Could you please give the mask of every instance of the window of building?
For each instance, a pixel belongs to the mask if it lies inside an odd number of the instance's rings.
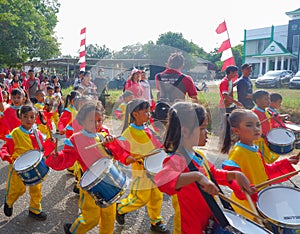
[[[294,54],[298,54],[299,50],[300,40],[300,35],[293,35],[292,48],[292,53]]]

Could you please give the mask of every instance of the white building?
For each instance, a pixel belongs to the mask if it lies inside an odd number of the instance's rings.
[[[282,69],[290,70],[297,72],[300,68],[299,56],[300,54],[300,8],[294,11],[284,13],[291,18],[291,19],[287,25],[282,25],[248,30],[244,30],[244,36],[243,61],[246,63],[251,63],[253,66],[253,70],[252,77],[257,77],[262,75],[269,70],[284,70]]]

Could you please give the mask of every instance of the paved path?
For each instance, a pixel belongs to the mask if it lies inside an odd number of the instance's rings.
[[[2,234],[23,233],[21,234],[32,233],[38,234],[43,233],[63,234],[63,223],[68,222],[72,222],[77,217],[78,211],[77,203],[78,199],[78,196],[72,192],[74,179],[64,171],[54,171],[52,170],[43,184],[43,198],[42,203],[43,209],[48,215],[48,219],[45,221],[36,221],[28,217],[28,212],[29,198],[28,191],[15,203],[12,217],[9,218],[4,215],[3,210],[3,203],[0,208],[0,233]],[[129,234],[147,233],[151,233],[149,219],[144,208],[126,215],[126,222],[124,226],[115,225],[115,233]],[[219,167],[226,156],[217,152],[217,137],[211,137],[210,141],[204,149],[207,153],[209,160]],[[164,196],[162,215],[169,229],[172,229],[173,219],[173,209],[172,209],[170,197]],[[0,161],[0,201],[4,203],[5,191],[5,183],[8,169],[7,162]],[[298,175],[292,179],[296,184],[300,185]],[[98,233],[98,229],[95,228],[88,233]],[[60,136],[60,149],[62,146],[62,139]],[[224,191],[228,194],[230,191],[227,189]],[[286,183],[290,186],[289,182]]]

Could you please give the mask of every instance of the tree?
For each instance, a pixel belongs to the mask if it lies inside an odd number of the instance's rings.
[[[87,58],[97,58],[101,59],[107,56],[111,55],[111,53],[109,49],[104,45],[102,47],[96,44],[94,45],[92,45],[91,44],[86,47],[86,54]]]
[[[54,29],[57,23],[57,15],[60,5],[57,0],[0,0],[0,66],[19,66],[24,62],[35,57],[39,57],[41,59],[47,59],[60,54],[59,49],[59,45],[54,35]]]

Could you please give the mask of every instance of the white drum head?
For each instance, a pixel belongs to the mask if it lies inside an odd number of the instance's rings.
[[[266,188],[259,192],[258,197],[257,206],[260,212],[265,216],[270,219],[283,224],[292,225],[300,225],[300,190],[291,187],[283,186],[271,186]]]
[[[226,217],[231,226],[235,228],[241,232],[242,233],[251,233],[255,234],[266,233],[271,233],[267,231],[254,223],[250,221],[249,221],[241,216],[240,216],[233,212],[228,211],[224,211],[224,214]]]
[[[293,143],[295,140],[295,136],[293,132],[289,130],[281,128],[273,128],[275,129],[271,129],[267,134],[267,138],[270,143],[280,145],[284,145]]]
[[[92,165],[84,174],[81,179],[80,183],[82,187],[84,187],[88,186],[100,177],[101,174],[112,164],[112,160],[107,158],[101,158]]]
[[[17,171],[22,171],[31,167],[37,163],[40,159],[41,155],[41,152],[36,150],[30,150],[23,154],[18,157],[15,161],[14,165],[14,169]]]
[[[300,125],[292,124],[285,123],[286,127],[289,128],[294,131],[300,132]]]
[[[162,168],[163,166],[163,162],[167,155],[162,149],[161,151],[156,154],[146,157],[144,161],[144,166],[146,170],[154,174],[158,173]]]

